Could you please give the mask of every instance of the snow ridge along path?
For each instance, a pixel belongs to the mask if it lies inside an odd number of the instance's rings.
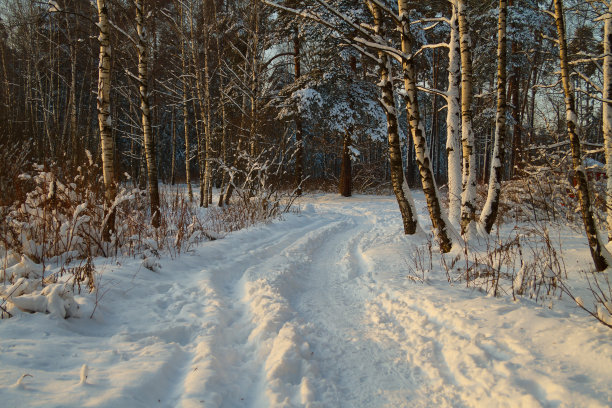
[[[221,240],[206,243],[192,253],[176,259],[160,259],[161,269],[157,274],[141,267],[142,260],[127,260],[97,265],[103,272],[103,297],[92,320],[87,318],[93,307],[91,296],[79,296],[83,318],[60,320],[44,315],[27,315],[0,322],[0,405],[4,407],[44,406],[143,407],[600,407],[612,406],[612,340],[608,329],[599,327],[569,307],[551,311],[526,300],[495,299],[448,284],[442,271],[432,273],[427,284],[414,283],[407,277],[413,256],[423,256],[424,237],[404,237],[396,204],[392,197],[355,197],[347,199],[325,194],[307,198],[300,214],[287,214],[285,220],[235,233]],[[79,372],[86,363],[90,373],[85,384],[79,384]],[[32,375],[17,385],[18,377],[27,373]],[[424,208],[422,196],[416,196],[420,208]]]

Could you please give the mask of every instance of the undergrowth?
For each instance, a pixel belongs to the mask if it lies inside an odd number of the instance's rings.
[[[154,270],[159,266],[155,260],[164,253],[174,257],[191,250],[200,242],[222,238],[227,234],[278,217],[290,209],[295,197],[294,192],[284,192],[271,185],[266,171],[252,171],[258,167],[263,169],[271,163],[248,162],[248,172],[235,187],[235,193],[231,205],[203,209],[189,199],[183,188],[160,187],[160,206],[161,220],[159,228],[152,228],[149,201],[145,191],[120,185],[112,207],[115,212],[115,227],[109,243],[102,240],[102,229],[109,211],[104,204],[104,190],[99,167],[87,152],[88,161],[71,174],[56,165],[33,165],[30,170],[15,178],[18,188],[25,192],[22,198],[0,208],[0,318],[10,317],[20,311],[53,313],[63,317],[75,316],[73,293],[97,290],[96,273],[93,257],[142,257],[144,267]]]

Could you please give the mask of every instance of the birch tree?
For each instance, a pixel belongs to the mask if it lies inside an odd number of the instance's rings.
[[[602,121],[604,144],[604,150],[606,165],[606,173],[607,177],[606,192],[607,221],[608,235],[608,239],[612,241],[612,101],[612,71],[612,2],[610,2],[607,11],[604,16],[604,25],[603,48],[604,52],[603,67],[603,90],[602,115]]]
[[[561,71],[561,76],[564,94],[566,113],[567,130],[570,142],[572,163],[577,185],[579,204],[592,258],[598,271],[603,271],[609,266],[611,257],[604,244],[601,240],[596,227],[591,200],[586,172],[582,160],[580,139],[577,133],[577,119],[573,86],[570,77],[564,16],[563,4],[562,0],[554,0],[554,14],[558,37],[558,43]]]
[[[183,119],[184,130],[185,152],[185,176],[188,192],[189,201],[193,201],[193,191],[191,183],[191,174],[190,165],[191,153],[189,125],[188,92],[189,82],[187,72],[188,74],[188,58],[186,52],[186,37],[184,33],[184,24],[183,20],[184,12],[184,6],[182,2],[180,2],[179,13],[179,33],[181,37],[180,40],[181,64],[183,73],[181,77],[182,89],[182,97]]]
[[[473,80],[472,75],[472,47],[467,14],[467,0],[456,0],[460,40],[461,66],[461,81],[462,141],[463,163],[462,183],[461,226],[461,233],[469,235],[472,223],[475,219],[476,207],[476,186],[477,182],[474,139],[472,119]]]
[[[303,130],[301,117],[299,111],[296,116],[295,123],[296,132],[295,133],[296,146],[295,163],[295,177],[296,193],[299,197],[302,193],[303,167],[304,153]],[[296,23],[293,40],[294,50],[294,78],[297,83],[301,75],[301,63],[300,48],[299,27]]]
[[[210,44],[211,14],[205,4],[203,8],[204,18],[203,26],[204,34],[204,42],[203,46],[204,52],[204,106],[205,114],[204,129],[205,143],[204,147],[205,151],[205,165],[204,178],[203,205],[206,209],[212,201],[212,167],[213,163],[212,156],[212,137],[211,124],[212,110],[210,86],[211,79],[210,66]],[[216,17],[212,16],[213,20]]]
[[[398,120],[393,91],[393,80],[391,62],[390,57],[382,50],[378,52],[379,86],[381,90],[382,97],[381,101],[387,120],[387,129],[389,149],[389,161],[391,173],[391,178],[393,190],[397,200],[402,218],[405,234],[415,234],[418,224],[418,222],[412,198],[403,175],[402,156],[400,145],[399,129]],[[382,13],[378,5],[372,1],[368,1],[368,5],[374,21],[374,32],[381,40],[385,38],[383,23]]]
[[[416,158],[431,220],[439,241],[441,251],[445,253],[451,251],[452,243],[449,233],[449,225],[440,203],[438,191],[433,174],[423,125],[418,104],[416,79],[411,55],[412,50],[408,4],[407,0],[398,0],[399,19],[398,24],[401,35],[401,49],[403,54],[402,63],[406,105],[416,154]]]
[[[160,225],[159,197],[157,168],[155,147],[151,127],[151,117],[149,101],[148,50],[148,45],[144,18],[145,14],[143,0],[135,0],[137,35],[138,73],[139,90],[141,105],[143,139],[147,168],[147,173],[150,201],[150,207],[153,227],[157,229]]]
[[[446,120],[447,132],[446,151],[447,149],[448,167],[449,221],[456,226],[460,226],[461,208],[462,180],[461,129],[461,104],[460,93],[461,75],[460,60],[461,56],[459,40],[459,29],[457,12],[457,8],[455,4],[451,4],[452,14],[449,24],[450,25],[449,54],[448,83],[448,88],[446,93],[447,109],[447,116]]]
[[[507,55],[506,34],[507,4],[506,0],[499,0],[499,7],[498,32],[498,40],[497,59],[498,63],[497,74],[497,104],[495,136],[492,158],[491,163],[487,199],[480,216],[480,222],[487,234],[490,233],[493,225],[497,216],[500,198],[504,159],[506,132],[506,112],[507,108],[506,99],[506,65]]]
[[[103,228],[102,237],[104,241],[110,242],[112,232],[114,231],[114,210],[112,206],[116,193],[116,183],[114,171],[115,165],[114,145],[111,130],[112,122],[110,112],[110,96],[111,76],[110,63],[111,53],[109,29],[108,11],[106,0],[97,0],[99,37],[98,40],[100,44],[99,57],[98,84],[97,106],[98,116],[98,121],[101,145],[103,178],[104,182],[106,201],[110,211],[107,216],[107,220]]]

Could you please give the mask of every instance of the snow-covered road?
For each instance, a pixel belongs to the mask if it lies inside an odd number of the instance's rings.
[[[90,295],[80,297],[82,318],[61,320],[43,314],[25,315],[0,322],[0,406],[139,407],[590,407],[612,406],[612,337],[609,332],[567,305],[551,310],[526,300],[487,297],[459,286],[450,286],[436,259],[426,284],[407,279],[415,257],[428,265],[427,239],[403,236],[397,205],[392,197],[355,197],[347,199],[328,194],[305,198],[301,213],[285,215],[285,220],[232,234],[224,239],[203,244],[193,252],[175,259],[161,258],[159,273],[141,267],[142,260],[99,261],[98,269],[104,271],[98,307],[92,320],[88,318],[95,299]],[[87,364],[89,374],[85,384],[79,384],[82,365]],[[417,196],[417,206],[424,208],[422,196]],[[31,374],[19,384],[15,384],[22,374]]]

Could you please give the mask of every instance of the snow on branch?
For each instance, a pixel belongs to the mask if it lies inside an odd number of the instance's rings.
[[[392,18],[397,25],[401,25],[401,20],[400,16],[396,14],[387,6],[382,2],[379,0],[369,0],[377,6]]]
[[[437,95],[442,97],[447,100],[448,100],[448,93],[435,89],[428,88],[420,86],[417,86],[417,89],[420,91]]]
[[[435,44],[427,44],[420,47],[419,50],[416,51],[413,56],[417,56],[418,55],[422,52],[427,49],[445,48],[449,48],[449,44],[447,43],[439,43]]]

